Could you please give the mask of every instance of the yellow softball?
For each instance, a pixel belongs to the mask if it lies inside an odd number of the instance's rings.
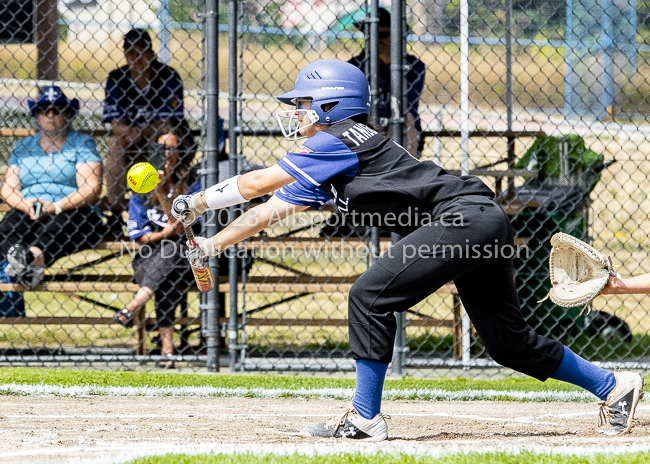
[[[159,176],[154,166],[146,162],[141,162],[133,165],[129,170],[127,174],[127,181],[130,188],[137,193],[147,193],[154,189],[158,182]]]

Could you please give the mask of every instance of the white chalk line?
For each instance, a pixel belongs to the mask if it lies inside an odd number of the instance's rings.
[[[319,388],[279,389],[257,388],[231,388],[200,386],[172,387],[122,387],[89,385],[73,386],[4,383],[0,385],[0,394],[28,396],[57,396],[72,397],[101,396],[192,397],[230,397],[275,398],[287,397],[349,400],[353,398],[354,388]],[[436,388],[432,389],[389,389],[384,391],[383,400],[463,401],[490,400],[500,400],[546,402],[552,401],[567,402],[592,402],[596,398],[587,391],[573,392],[549,390],[539,391],[477,390],[449,391]]]
[[[650,444],[600,447],[596,446],[583,447],[575,446],[568,447],[536,446],[489,446],[479,443],[472,445],[435,445],[418,443],[390,442],[374,443],[370,444],[362,443],[293,444],[227,444],[205,443],[174,445],[148,442],[138,445],[119,444],[112,446],[80,447],[56,449],[47,449],[43,448],[4,453],[0,453],[0,458],[28,456],[58,455],[88,453],[119,453],[119,456],[105,456],[85,459],[81,462],[77,457],[73,461],[91,464],[118,464],[140,457],[170,454],[201,454],[205,453],[226,454],[274,454],[284,456],[296,454],[310,456],[350,453],[373,455],[384,453],[393,455],[400,454],[412,456],[425,456],[438,457],[454,454],[471,454],[504,453],[516,455],[526,452],[555,455],[581,455],[636,453],[650,451]]]
[[[529,425],[559,425],[555,422],[541,421],[534,417],[529,416],[518,418],[506,418],[488,417],[477,415],[458,414],[441,412],[442,413],[422,414],[389,414],[394,417],[447,418],[502,423],[509,423]],[[36,420],[49,419],[128,419],[155,418],[164,421],[171,418],[168,416],[163,418],[159,415],[148,415],[144,416],[126,415],[5,415],[4,419]],[[299,418],[328,419],[337,415],[335,414],[262,414],[258,415],[240,414],[225,414],[211,415],[210,418],[232,419],[237,418],[242,419],[269,418]],[[201,420],[201,415],[190,419]],[[187,418],[187,416],[173,416],[177,418]]]
[[[186,414],[161,417],[161,414],[139,415],[115,414],[116,415],[104,414],[81,414],[59,415],[51,414],[43,415],[31,414],[3,415],[3,419],[37,420],[44,419],[130,419],[153,418],[164,420],[183,418],[200,420],[205,417],[227,419],[288,418],[330,418],[336,416],[336,413],[326,414],[312,414],[308,413],[300,414],[284,414],[280,413],[258,414],[234,413],[222,413],[206,415],[194,414],[190,416]],[[524,422],[529,423],[540,417],[555,417],[552,415],[546,415],[537,417],[533,416],[527,416],[519,418],[506,418],[488,417],[472,414],[458,414],[446,412],[430,413],[394,413],[390,412],[390,417],[409,417],[428,418],[445,417],[461,419],[482,420],[494,422]],[[588,415],[583,413],[574,415]]]
[[[19,415],[4,415],[2,419],[10,419],[14,418],[23,420],[28,419],[69,419],[73,418],[78,419],[92,419],[113,418],[117,419],[122,418],[129,419],[152,418],[161,418],[160,414],[139,415],[119,414],[115,415],[99,414],[81,414],[59,415],[50,414],[48,415],[26,414],[21,414]],[[175,417],[187,417],[187,415],[182,416],[178,415]],[[170,417],[168,414],[166,417]]]

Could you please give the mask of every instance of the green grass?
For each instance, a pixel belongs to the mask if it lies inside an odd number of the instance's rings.
[[[110,372],[78,370],[25,368],[0,368],[0,383],[37,384],[70,386],[85,385],[128,387],[167,387],[204,386],[228,388],[260,388],[264,389],[277,388],[287,389],[342,388],[352,388],[356,384],[353,378],[259,375],[207,375],[171,373],[125,372]],[[552,380],[543,383],[531,378],[512,378],[495,380],[447,379],[387,379],[385,389],[440,389],[449,391],[482,390],[545,391],[549,390],[566,391],[580,391],[580,389],[568,384]]]
[[[383,454],[369,455],[356,453],[352,454],[338,454],[314,456],[266,454],[262,455],[244,454],[225,455],[221,454],[197,455],[167,455],[141,458],[127,462],[130,464],[237,464],[241,463],[252,464],[359,464],[371,462],[386,464],[486,464],[490,463],[509,464],[549,464],[553,463],[574,464],[639,464],[648,462],[650,456],[649,452],[617,454],[597,454],[585,456],[561,455],[547,455],[528,452],[522,452],[517,454],[503,453],[470,453],[453,454],[437,457]]]

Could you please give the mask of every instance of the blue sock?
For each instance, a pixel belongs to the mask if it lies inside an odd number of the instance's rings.
[[[602,400],[606,400],[608,394],[612,391],[616,384],[615,377],[613,373],[596,366],[572,352],[566,345],[564,348],[564,355],[558,370],[550,377],[554,379],[567,382],[581,387],[589,391]]]
[[[353,402],[353,406],[361,416],[366,419],[372,419],[380,412],[382,395],[385,376],[388,368],[388,363],[362,359],[356,361],[356,387]]]

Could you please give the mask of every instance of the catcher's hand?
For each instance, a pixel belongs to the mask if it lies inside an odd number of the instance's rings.
[[[611,276],[607,284],[600,293],[601,295],[625,293],[626,286],[624,284],[619,274],[615,276]],[[621,293],[621,289],[623,290]]]
[[[610,257],[606,257],[586,243],[574,237],[564,233],[557,233],[551,239],[552,248],[549,259],[550,278],[552,286],[547,297],[540,301],[550,298],[556,304],[563,307],[574,307],[584,305],[583,310],[601,291],[608,283],[611,276],[617,276]]]

